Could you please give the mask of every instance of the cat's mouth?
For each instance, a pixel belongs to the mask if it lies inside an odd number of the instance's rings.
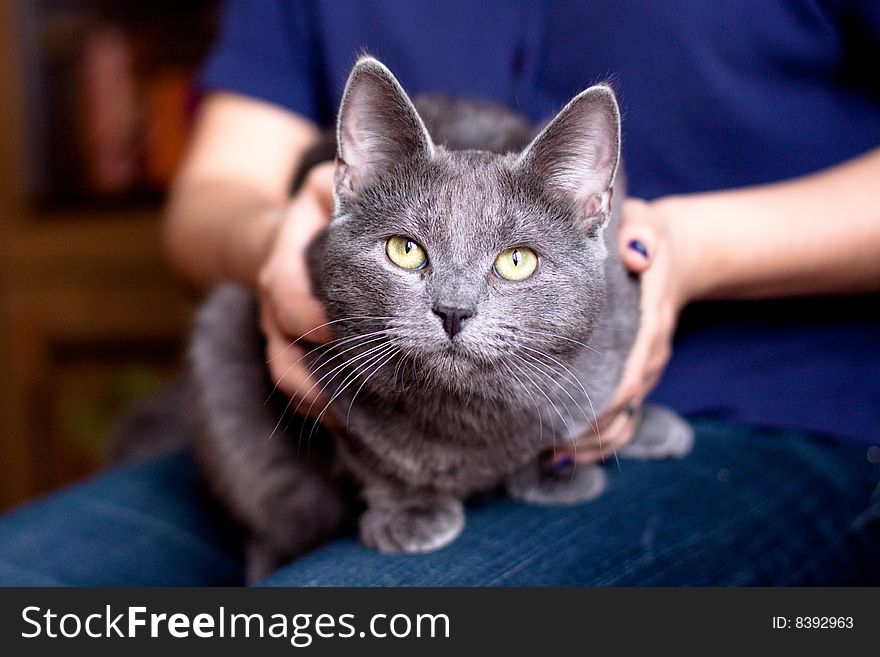
[[[407,332],[406,339],[402,341],[401,347],[409,359],[442,378],[462,375],[471,376],[499,366],[499,360],[504,360],[503,346],[499,339],[471,330],[461,330],[451,338],[441,331],[426,335],[423,331],[420,336],[414,332]]]
[[[445,368],[450,368],[457,371],[469,370],[475,367],[484,367],[492,365],[496,359],[467,344],[465,340],[453,339],[431,351],[430,358]]]
[[[422,357],[429,361],[433,361],[445,365],[452,363],[461,363],[472,362],[472,358],[467,349],[453,341],[449,340],[445,342],[428,349],[420,349]]]

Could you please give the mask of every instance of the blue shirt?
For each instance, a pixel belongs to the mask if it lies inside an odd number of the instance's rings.
[[[620,0],[565,2],[558,0],[483,0],[475,2],[384,0],[288,1],[244,0],[227,3],[219,40],[200,77],[204,88],[228,90],[274,102],[327,126],[332,123],[349,70],[360,52],[370,52],[390,67],[410,94],[431,91],[500,102],[538,121],[550,117],[578,91],[598,81],[609,80],[618,92],[623,116],[623,149],[630,194],[645,198],[767,183],[813,172],[880,146],[880,3],[873,0],[739,0],[735,2]],[[701,304],[686,311],[676,340],[674,357],[652,398],[684,412],[702,414],[737,423],[808,430],[880,444],[880,297],[852,299]]]

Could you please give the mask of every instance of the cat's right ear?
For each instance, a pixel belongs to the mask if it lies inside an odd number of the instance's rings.
[[[527,168],[537,180],[542,181],[550,193],[570,205],[574,210],[582,228],[588,231],[605,224],[610,216],[612,188],[620,160],[620,113],[614,92],[608,85],[596,85],[578,94],[539,134],[520,156],[521,165]]]
[[[343,197],[355,194],[366,185],[377,179],[402,160],[415,155],[432,156],[434,148],[431,139],[413,104],[392,73],[381,62],[369,57],[362,57],[355,65],[348,79],[340,107],[337,129],[337,165],[335,179],[336,193]]]

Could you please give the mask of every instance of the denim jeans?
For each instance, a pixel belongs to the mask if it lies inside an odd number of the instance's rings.
[[[683,460],[651,462],[622,459],[608,463],[609,488],[597,501],[570,508],[538,508],[502,498],[485,498],[468,504],[466,530],[450,547],[424,555],[380,555],[360,546],[354,537],[342,537],[285,566],[261,585],[855,585],[880,583],[880,469],[875,448],[840,444],[816,436],[753,430],[697,421],[697,441],[693,453]],[[235,585],[244,582],[239,533],[205,492],[190,456],[181,454],[157,458],[106,473],[0,518],[0,585]]]

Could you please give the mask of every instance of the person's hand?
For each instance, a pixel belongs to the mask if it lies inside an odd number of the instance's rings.
[[[267,342],[266,355],[271,378],[282,392],[292,399],[299,412],[317,416],[325,406],[320,386],[316,384],[305,365],[304,354],[317,343],[327,342],[332,336],[322,306],[312,295],[305,251],[313,237],[329,223],[333,207],[333,163],[324,163],[313,168],[303,185],[286,207],[271,250],[258,278],[258,294],[260,302],[260,323]]]
[[[641,314],[640,325],[634,345],[625,363],[622,379],[605,412],[578,440],[576,447],[556,453],[556,463],[574,459],[582,463],[604,461],[631,441],[637,427],[642,402],[659,380],[671,355],[673,337],[680,312],[691,296],[688,281],[692,280],[690,260],[695,256],[680,228],[670,217],[672,213],[662,202],[649,203],[632,197],[624,202],[622,222],[618,237],[618,248],[625,265],[630,271],[641,274]]]

